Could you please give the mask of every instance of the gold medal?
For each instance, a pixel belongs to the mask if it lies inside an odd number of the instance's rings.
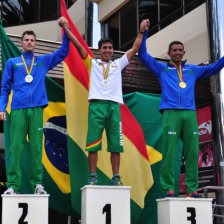
[[[186,88],[186,86],[187,86],[185,82],[181,81],[180,83],[179,81],[179,87],[182,88]]]
[[[176,64],[171,61],[171,65],[172,63],[175,67],[177,71],[178,75],[180,79],[179,86],[181,88],[186,88],[187,85],[186,84],[183,80],[182,66],[180,63],[179,68],[179,70]]]

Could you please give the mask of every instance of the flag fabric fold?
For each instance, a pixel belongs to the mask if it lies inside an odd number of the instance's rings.
[[[68,142],[69,170],[70,168],[71,183],[72,205],[75,210],[79,212],[81,211],[80,205],[81,197],[80,188],[86,185],[89,173],[87,154],[85,150],[88,120],[88,101],[89,75],[76,49],[71,42],[69,55],[64,62],[65,87]],[[131,216],[132,223],[136,223],[141,212],[144,207],[144,199],[148,191],[151,187],[153,183],[153,179],[147,151],[143,133],[140,126],[125,104],[124,106],[121,106],[121,113],[123,134],[124,152],[121,156],[120,174],[124,185],[132,186],[131,193]],[[103,150],[99,153],[97,172],[99,179],[99,184],[110,185],[110,180],[112,176],[112,171],[110,165],[110,154],[106,150],[106,137],[104,132],[102,140],[102,146]],[[71,31],[85,48],[90,55],[94,57],[90,50],[70,18],[68,14],[64,0],[61,0],[61,15],[65,17],[68,21]]]

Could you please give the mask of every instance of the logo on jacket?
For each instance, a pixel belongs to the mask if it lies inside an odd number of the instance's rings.
[[[176,135],[177,133],[176,132],[168,131],[168,135]]]

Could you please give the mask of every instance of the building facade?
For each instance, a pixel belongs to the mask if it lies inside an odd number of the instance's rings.
[[[149,37],[147,41],[148,49],[152,56],[162,58],[167,58],[167,47],[170,42],[174,40],[180,40],[185,44],[186,52],[185,58],[188,60],[188,63],[200,64],[210,60],[209,51],[207,22],[206,7],[206,0],[176,0],[172,1],[166,0],[118,0],[114,1],[106,0],[90,0],[98,5],[98,20],[101,24],[102,36],[110,36],[114,41],[116,50],[126,51],[132,44],[137,34],[140,21],[146,18],[150,18],[150,24]],[[21,35],[22,30],[32,29],[36,32],[39,39],[54,41],[61,41],[61,36],[60,29],[57,24],[57,20],[60,16],[60,0],[47,1],[39,0],[1,0],[1,16],[3,24],[8,34]],[[85,37],[87,21],[86,14],[87,13],[86,6],[89,0],[65,0],[68,7],[69,14],[81,34]]]

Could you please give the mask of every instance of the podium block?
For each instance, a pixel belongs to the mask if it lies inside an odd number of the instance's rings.
[[[81,223],[84,224],[130,224],[130,192],[131,186],[111,186],[87,185],[81,188],[82,194],[81,209]]]
[[[22,195],[16,194],[18,195],[1,195],[2,197],[2,223],[5,224],[11,224],[16,223],[20,224],[24,223],[37,224],[48,224],[48,201],[49,195],[42,195],[20,194]]]
[[[157,199],[158,211],[158,224],[206,224],[211,224],[213,223],[212,218],[212,199],[210,198],[197,199],[195,198],[166,198],[162,199]]]

